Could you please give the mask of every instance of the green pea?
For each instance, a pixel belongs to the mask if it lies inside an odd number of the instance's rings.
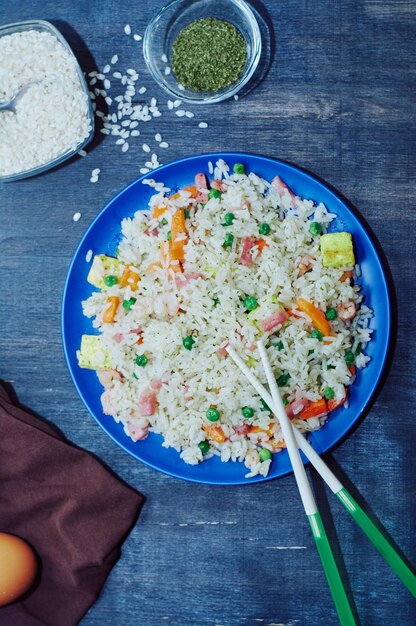
[[[270,225],[266,223],[263,223],[259,225],[259,234],[262,235],[267,235],[270,233],[271,229]]]
[[[237,174],[245,174],[245,167],[244,165],[240,163],[236,163],[233,167],[233,172]]]
[[[287,374],[283,374],[278,377],[276,381],[278,386],[281,387],[285,386],[288,382],[290,378],[290,374],[288,372]]]
[[[249,296],[243,300],[243,305],[248,311],[252,311],[256,309],[258,306],[257,298]]]
[[[262,398],[260,400],[262,406],[260,410],[263,411],[267,411],[271,413],[271,409],[270,408]]]
[[[132,307],[136,301],[136,298],[132,297],[132,298],[123,301],[122,305],[123,307],[126,311],[130,311]]]
[[[162,225],[164,226],[168,224],[168,222],[164,217],[161,222]]]
[[[170,229],[167,233],[166,239],[168,240],[166,241],[171,241],[172,235],[171,231]]]
[[[283,398],[282,401],[284,406],[287,406],[289,404],[289,400],[287,398]]]
[[[210,407],[206,412],[206,416],[209,421],[214,422],[218,421],[218,420],[220,417],[220,413],[216,408],[212,407]]]
[[[138,355],[135,360],[135,362],[138,366],[143,367],[148,363],[148,359],[145,354],[141,354],[143,355]]]
[[[205,440],[199,443],[198,446],[201,451],[203,455],[207,454],[210,448],[210,446],[209,442]]]
[[[322,228],[321,224],[318,222],[311,222],[309,229],[310,233],[314,236],[317,236],[321,235],[323,231]]]
[[[188,209],[184,209],[184,215],[185,219],[188,219],[190,217],[190,213]]]
[[[280,339],[275,345],[274,343],[274,347],[279,351],[282,351],[280,350],[284,349],[284,345],[282,341]]]
[[[319,340],[317,341],[322,341],[323,337],[323,336],[322,332],[316,329],[314,329],[311,333],[310,337]]]
[[[231,233],[227,233],[225,236],[223,247],[225,248],[232,247],[232,246],[234,239],[234,235]]]
[[[195,343],[195,341],[193,337],[191,336],[187,336],[183,338],[183,345],[186,349],[190,351]]]
[[[106,286],[110,287],[116,284],[118,280],[116,275],[108,275],[103,278],[103,281]]]
[[[355,358],[354,353],[351,351],[347,351],[344,356],[345,362],[347,366],[351,366],[354,362]]]
[[[225,226],[229,226],[232,225],[235,218],[235,215],[231,212],[229,212],[224,215],[224,223],[221,225]]]
[[[334,389],[330,387],[326,387],[324,391],[324,398],[327,400],[334,398],[335,394]]]
[[[218,199],[221,198],[221,191],[220,191],[216,189],[210,189],[208,193],[209,200],[210,199],[214,198]]]
[[[242,415],[246,418],[250,418],[254,416],[254,411],[251,407],[247,406],[246,406],[242,408]]]
[[[259,451],[259,455],[260,461],[267,461],[271,459],[272,458],[272,454],[271,453],[268,449],[264,448],[263,448]]]
[[[325,314],[326,315],[326,319],[330,321],[335,320],[337,317],[337,312],[335,308],[328,308]]]

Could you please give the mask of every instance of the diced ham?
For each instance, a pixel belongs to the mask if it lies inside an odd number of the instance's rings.
[[[247,424],[240,424],[242,425],[233,426],[233,429],[236,434],[247,435],[250,431],[250,426]]]
[[[275,329],[283,324],[287,320],[288,316],[287,312],[285,310],[277,309],[273,314],[264,319],[261,323],[261,329],[265,332],[269,332]]]
[[[228,356],[228,353],[226,349],[229,345],[229,342],[227,341],[221,346],[216,350],[217,354],[221,356],[226,357]]]
[[[246,236],[248,237],[243,237],[242,242],[243,246],[239,262],[245,266],[249,267],[253,265],[252,251],[256,244],[256,240],[250,236]]]
[[[141,335],[143,331],[141,328],[138,328],[130,330],[131,335],[132,334]]]
[[[150,383],[151,388],[154,390],[158,390],[162,387],[163,383],[163,381],[159,378],[153,378]]]
[[[154,415],[156,407],[156,394],[154,390],[144,390],[139,397],[138,407],[140,415],[146,417]]]
[[[222,180],[215,179],[213,181],[212,179],[211,186],[212,188],[222,192],[225,191],[225,186]]]
[[[286,192],[288,192],[293,202],[294,206],[296,206],[296,197],[292,190],[285,184],[279,176],[277,176],[272,180],[271,184],[278,192],[282,197]]]
[[[154,228],[150,230],[150,229],[145,230],[144,233],[147,235],[157,236],[159,232],[158,228]]]
[[[352,301],[347,301],[337,305],[337,312],[338,316],[342,321],[346,321],[350,320],[354,318],[356,314],[356,304]]]
[[[206,177],[204,173],[198,173],[195,177],[195,185],[197,189],[195,199],[197,203],[206,203],[208,200],[208,193],[206,192],[200,191],[200,189],[204,189],[208,190],[208,186]]]
[[[123,341],[124,337],[125,336],[121,333],[116,333],[113,338],[117,343],[121,343]]]
[[[293,419],[303,410],[309,405],[309,400],[304,397],[300,397],[291,402],[290,404],[285,407],[286,413],[289,419]]]
[[[175,277],[176,288],[181,289],[185,286],[192,280],[196,280],[200,278],[204,278],[204,275],[200,273],[187,273],[183,274],[176,274]]]
[[[145,439],[148,435],[148,428],[146,427],[144,428],[136,426],[133,424],[128,424],[127,427],[128,432],[133,441],[137,441]]]

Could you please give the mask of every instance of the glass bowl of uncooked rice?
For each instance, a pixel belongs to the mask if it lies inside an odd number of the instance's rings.
[[[82,70],[69,45],[59,31],[51,23],[41,20],[31,20],[0,27],[0,102],[9,101],[21,88],[26,88],[18,100],[14,111],[8,110],[0,111],[0,182],[7,182],[24,178],[43,172],[73,156],[91,140],[94,132],[94,117],[88,90]]]

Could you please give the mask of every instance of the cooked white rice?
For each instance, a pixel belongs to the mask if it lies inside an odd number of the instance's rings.
[[[310,236],[310,217],[322,225],[324,233],[334,217],[323,204],[317,206],[310,200],[297,199],[294,205],[288,192],[281,195],[266,181],[251,173],[247,176],[231,173],[224,161],[219,161],[214,168],[214,178],[223,180],[226,189],[220,199],[212,198],[202,207],[183,190],[177,199],[168,199],[170,189],[146,180],[158,192],[151,198],[150,208],[166,206],[166,226],[147,209],[122,222],[122,238],[118,248],[118,259],[124,264],[131,264],[141,277],[137,292],[115,285],[94,293],[83,305],[85,316],[94,317],[93,324],[101,334],[103,346],[109,351],[113,368],[123,376],[122,381],[114,381],[105,392],[105,408],[133,439],[137,429],[143,428],[164,435],[163,447],[174,447],[186,463],[195,464],[218,454],[222,461],[244,461],[249,470],[248,476],[267,475],[272,461],[258,458],[261,447],[277,453],[282,439],[280,428],[231,359],[218,354],[217,350],[230,340],[237,351],[244,356],[258,378],[266,384],[255,342],[263,335],[275,375],[291,374],[287,384],[281,387],[282,396],[290,403],[304,396],[312,402],[321,398],[328,387],[334,390],[335,399],[342,400],[354,378],[345,361],[345,352],[364,347],[372,335],[367,323],[372,314],[366,306],[361,306],[360,288],[351,281],[339,282],[343,272],[354,268],[326,269],[322,264],[318,236]],[[311,337],[312,329],[308,315],[291,316],[281,329],[269,335],[260,331],[241,303],[248,296],[254,296],[263,310],[271,311],[279,307],[296,310],[296,300],[300,295],[324,311],[352,299],[359,311],[352,322],[331,321],[335,337],[327,342]],[[191,280],[181,290],[176,287],[173,272],[163,268],[155,273],[146,273],[150,263],[161,263],[160,244],[166,241],[172,215],[180,207],[188,208],[185,275],[200,274],[204,277]],[[250,236],[259,239],[260,223],[270,224],[271,232],[265,237],[268,246],[253,255],[255,261],[251,268],[239,263],[242,237]],[[155,378],[164,382],[157,394],[156,413],[150,417],[141,417],[139,410],[139,397]],[[120,306],[113,324],[101,322],[108,296],[119,296],[122,301],[133,297],[138,299],[128,313]],[[299,419],[295,416],[294,422],[301,432],[320,429],[326,418]],[[299,277],[297,269],[301,257],[307,253],[313,258],[312,270]],[[226,439],[221,443],[213,441],[204,428],[219,425]],[[213,424],[206,418],[206,412],[212,404],[220,411],[220,419]],[[162,300],[167,293],[169,302],[181,307],[176,315],[170,315]],[[360,352],[354,361],[357,368],[365,367],[369,357]],[[243,435],[234,430],[243,424],[260,429]],[[224,216],[229,211],[236,216],[232,226],[223,226]],[[192,335],[195,341],[192,351],[184,348],[183,338]],[[223,248],[225,233],[234,234],[232,248]],[[148,356],[147,366],[141,367],[135,363],[136,355]],[[253,418],[243,418],[242,406],[254,409]],[[208,439],[210,447],[204,456],[198,444]],[[137,336],[130,331],[141,328],[143,343],[137,346]]]

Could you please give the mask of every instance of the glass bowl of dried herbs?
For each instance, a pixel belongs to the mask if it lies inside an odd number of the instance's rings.
[[[151,20],[144,34],[143,48],[146,64],[155,81],[174,98],[193,103],[215,103],[234,96],[252,79],[260,59],[262,44],[261,32],[254,11],[244,0],[172,0]]]

